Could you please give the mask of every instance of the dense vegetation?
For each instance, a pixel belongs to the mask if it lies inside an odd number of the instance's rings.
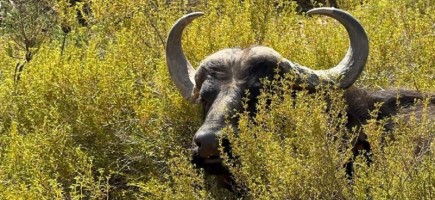
[[[207,55],[220,49],[233,46],[246,47],[255,44],[271,46],[288,59],[315,68],[327,68],[336,64],[347,50],[345,31],[337,22],[325,17],[308,17],[298,12],[293,1],[238,0],[200,1],[134,0],[86,0],[72,4],[67,0],[0,0],[0,152],[0,199],[205,199],[236,198],[231,194],[212,185],[214,177],[206,177],[190,165],[190,149],[192,136],[201,123],[201,109],[184,101],[170,80],[165,63],[164,49],[166,34],[177,18],[190,11],[204,11],[205,15],[189,27],[184,38],[184,49],[192,63],[196,64]],[[245,112],[240,114],[239,132],[236,137],[229,129],[227,133],[242,164],[231,168],[237,180],[248,188],[247,199],[435,199],[435,165],[433,144],[424,152],[414,153],[417,139],[434,137],[435,124],[426,117],[405,122],[400,117],[394,119],[399,125],[392,139],[383,137],[382,122],[373,121],[364,127],[374,148],[373,167],[366,167],[363,158],[356,159],[356,175],[353,181],[346,179],[342,166],[352,154],[342,145],[350,142],[355,134],[343,128],[344,120],[338,117],[344,110],[339,91],[333,95],[331,113],[325,113],[326,104],[322,95],[299,94],[297,99],[290,98],[291,91],[281,83],[289,80],[277,80],[267,83],[259,102],[259,113],[253,123]],[[358,18],[368,33],[371,47],[368,65],[356,85],[378,89],[394,87],[408,88],[425,92],[435,91],[435,4],[430,0],[338,0],[338,5]],[[265,99],[272,99],[271,110],[265,110]],[[82,8],[91,9],[91,14]]]

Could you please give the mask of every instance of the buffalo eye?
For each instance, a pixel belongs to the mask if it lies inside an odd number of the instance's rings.
[[[208,112],[209,111],[212,104],[211,102],[200,96],[199,99],[199,101],[202,106],[203,118],[205,119],[206,116]]]
[[[218,90],[216,86],[217,85],[219,85],[220,84],[213,81],[207,80],[202,84],[201,89],[199,95],[199,101],[203,106],[205,111],[207,112],[210,108],[217,96],[219,91]]]

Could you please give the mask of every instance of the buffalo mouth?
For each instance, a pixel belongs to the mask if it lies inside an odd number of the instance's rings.
[[[215,164],[222,163],[222,159],[218,156],[212,156],[208,158],[203,160],[204,163],[207,164]]]
[[[229,175],[231,174],[227,166],[224,165],[223,160],[220,155],[213,155],[209,157],[205,158],[200,156],[197,148],[194,148],[193,151],[191,163],[198,169],[203,169],[207,174],[212,175]],[[234,161],[234,156],[233,156],[230,143],[228,139],[224,138],[221,142],[223,142],[221,144],[223,148],[223,152],[229,159]]]
[[[210,175],[215,176],[217,177],[217,181],[218,187],[221,187],[229,190],[233,192],[238,196],[242,195],[244,191],[240,188],[238,186],[234,179],[232,174],[227,167],[223,164],[222,159],[220,156],[212,156],[208,158],[202,158],[194,154],[192,158],[192,164],[198,169],[203,169],[206,175]]]
[[[209,174],[210,175],[221,175],[230,174],[230,172],[228,168],[223,164],[222,159],[220,156],[212,156],[208,158],[204,158],[200,157],[197,153],[194,153],[192,157],[192,164],[198,169],[203,169],[205,173]]]

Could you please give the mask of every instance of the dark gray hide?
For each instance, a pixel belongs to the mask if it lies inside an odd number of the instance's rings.
[[[318,8],[309,11],[308,14],[320,14],[329,16],[339,21],[346,29],[348,33],[350,44],[347,54],[337,66],[327,70],[314,70],[289,61],[281,56],[278,52],[270,48],[262,46],[256,46],[244,49],[235,48],[221,50],[205,58],[197,69],[193,68],[185,56],[181,46],[182,31],[194,19],[202,15],[202,13],[192,13],[184,16],[177,21],[168,36],[166,51],[166,58],[169,71],[172,79],[184,98],[194,103],[200,103],[204,108],[205,121],[194,136],[193,161],[197,166],[203,168],[210,174],[220,175],[224,182],[232,182],[227,178],[229,173],[221,164],[220,153],[218,149],[219,145],[223,145],[225,151],[229,152],[230,145],[228,141],[218,141],[218,137],[225,124],[225,117],[231,115],[233,111],[240,111],[243,97],[249,98],[249,110],[255,113],[256,97],[261,87],[261,78],[272,78],[276,73],[284,74],[290,72],[295,73],[296,79],[295,90],[301,89],[300,84],[306,84],[305,89],[315,92],[315,87],[320,84],[325,85],[333,85],[345,90],[345,96],[348,107],[348,127],[361,126],[370,118],[369,111],[375,108],[375,103],[384,102],[381,108],[380,118],[396,114],[407,114],[405,109],[400,113],[398,103],[402,106],[407,107],[414,103],[416,99],[423,99],[423,94],[411,91],[372,91],[356,88],[352,86],[364,68],[368,54],[368,41],[366,33],[360,23],[347,12],[333,8]],[[363,133],[354,146],[355,155],[359,149],[371,150],[369,145]],[[430,111],[435,112],[435,100],[431,100]],[[246,90],[250,90],[250,96],[244,96]],[[231,123],[236,124],[238,119],[234,119]]]

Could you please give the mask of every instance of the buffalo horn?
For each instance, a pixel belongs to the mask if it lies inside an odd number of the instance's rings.
[[[173,81],[183,97],[188,100],[193,101],[192,97],[192,93],[194,88],[194,82],[195,70],[187,59],[183,51],[181,44],[182,35],[183,31],[187,25],[191,23],[194,19],[202,15],[202,12],[195,12],[186,15],[179,19],[174,25],[171,30],[167,39],[166,52],[166,60],[169,70],[169,72]]]
[[[338,87],[345,89],[351,86],[357,79],[364,69],[367,60],[369,49],[368,38],[366,33],[361,24],[353,17],[348,13],[342,10],[334,8],[314,8],[306,13],[310,15],[315,14],[322,14],[333,18],[340,22],[345,28],[349,36],[350,44],[346,54],[339,64],[334,67],[327,70],[306,70],[315,73],[313,74],[306,74],[310,77],[318,77],[319,80],[308,81],[311,82],[326,81],[330,83],[337,84]]]

